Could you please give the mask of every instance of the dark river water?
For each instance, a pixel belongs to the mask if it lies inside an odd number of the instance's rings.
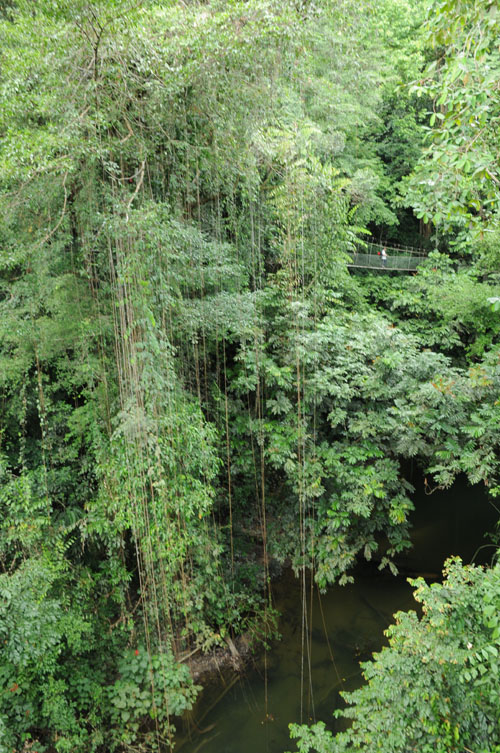
[[[307,579],[305,604],[301,584],[288,570],[273,586],[274,601],[280,613],[279,628],[282,638],[274,643],[264,656],[258,657],[239,679],[228,677],[204,691],[190,719],[177,737],[176,753],[281,753],[297,749],[289,737],[288,723],[322,720],[333,730],[338,730],[343,723],[332,718],[333,710],[343,705],[338,691],[353,689],[363,683],[359,664],[384,644],[384,631],[396,611],[416,608],[411,588],[403,575],[397,577],[380,573],[375,566],[358,568],[353,585],[331,587],[323,596]],[[495,549],[484,532],[493,531],[499,516],[481,487],[471,487],[461,480],[451,490],[425,495],[422,481],[414,496],[416,509],[413,515],[413,548],[398,560],[401,571],[435,579],[441,571],[445,559],[452,554],[461,556],[465,562],[488,563]]]

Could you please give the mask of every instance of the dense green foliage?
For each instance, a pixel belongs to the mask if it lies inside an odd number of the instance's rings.
[[[457,108],[469,106],[454,74],[471,38],[475,65],[484,53],[494,68],[496,16],[490,3],[477,3],[477,15],[455,40],[448,39],[443,8],[426,33],[421,0],[294,2],[290,0],[243,0],[173,3],[156,0],[15,0],[0,4],[0,493],[1,637],[0,748],[21,751],[149,751],[170,745],[174,718],[191,706],[197,692],[184,659],[240,633],[266,642],[274,626],[269,574],[277,562],[313,568],[320,587],[348,579],[358,555],[395,569],[394,557],[408,544],[412,487],[404,477],[411,458],[445,486],[461,473],[499,493],[499,320],[494,303],[500,288],[497,272],[495,170],[482,164],[493,143],[494,113],[483,107],[480,136],[457,134]],[[369,231],[384,239],[439,246],[416,276],[352,275],[346,264]],[[420,177],[439,161],[423,150],[446,141],[447,154],[482,151],[460,175],[467,182],[444,220],[447,184],[430,198]],[[443,84],[453,95],[449,110],[429,113]],[[437,227],[433,243],[410,209]],[[446,48],[446,64],[436,64],[432,42]],[[462,4],[451,8],[461,29]],[[468,225],[486,232],[474,241]]]
[[[339,713],[353,720],[352,727],[334,737],[321,722],[309,729],[292,725],[292,735],[299,738],[298,747],[300,752],[336,753],[342,751],[378,751],[392,753],[414,750],[442,753],[469,750],[485,753],[498,752],[500,739],[499,712],[498,657],[500,645],[499,611],[500,601],[500,570],[498,566],[486,572],[482,568],[466,567],[458,561],[448,561],[443,584],[426,585],[422,579],[414,582],[416,599],[423,605],[421,617],[414,612],[396,614],[396,623],[387,630],[389,645],[363,665],[367,686],[345,695],[350,707]]]
[[[458,0],[447,2],[435,1],[429,9],[426,31],[428,41],[436,51],[421,80],[415,86],[416,94],[432,98],[433,108],[430,123],[429,145],[422,157],[412,181],[411,197],[417,210],[446,230],[497,232],[499,171],[497,143],[498,102],[494,93],[498,84],[500,60],[498,41],[500,18],[496,3],[491,0],[477,0],[472,4]]]

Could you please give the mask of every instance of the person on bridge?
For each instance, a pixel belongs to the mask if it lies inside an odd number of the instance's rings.
[[[387,265],[387,260],[388,258],[385,247],[383,247],[382,250],[381,254],[382,266],[383,267],[385,268]]]

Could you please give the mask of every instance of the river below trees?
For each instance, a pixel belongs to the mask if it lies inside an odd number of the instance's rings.
[[[331,729],[338,730],[344,722],[332,719],[332,711],[342,705],[339,690],[352,690],[363,682],[359,662],[367,659],[384,644],[384,632],[396,611],[416,608],[411,588],[406,579],[408,574],[437,579],[447,556],[459,554],[465,562],[488,563],[495,550],[485,532],[494,531],[499,516],[482,487],[471,487],[462,479],[452,489],[427,495],[421,479],[414,498],[416,508],[413,517],[413,548],[397,560],[402,573],[396,577],[378,571],[376,564],[358,567],[353,585],[331,587],[323,596],[307,578],[305,593],[300,581],[288,570],[272,585],[275,604],[280,613],[279,628],[282,637],[240,677],[228,676],[206,688],[177,739],[176,751],[183,753],[275,753],[296,749],[289,737],[288,723],[323,720]]]

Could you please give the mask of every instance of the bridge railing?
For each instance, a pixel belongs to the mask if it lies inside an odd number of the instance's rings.
[[[400,247],[384,246],[374,243],[369,243],[361,248],[351,253],[352,261],[348,266],[353,267],[372,269],[403,271],[413,271],[428,257],[425,253],[409,247]],[[386,254],[386,258],[382,258],[382,249],[385,248]]]

